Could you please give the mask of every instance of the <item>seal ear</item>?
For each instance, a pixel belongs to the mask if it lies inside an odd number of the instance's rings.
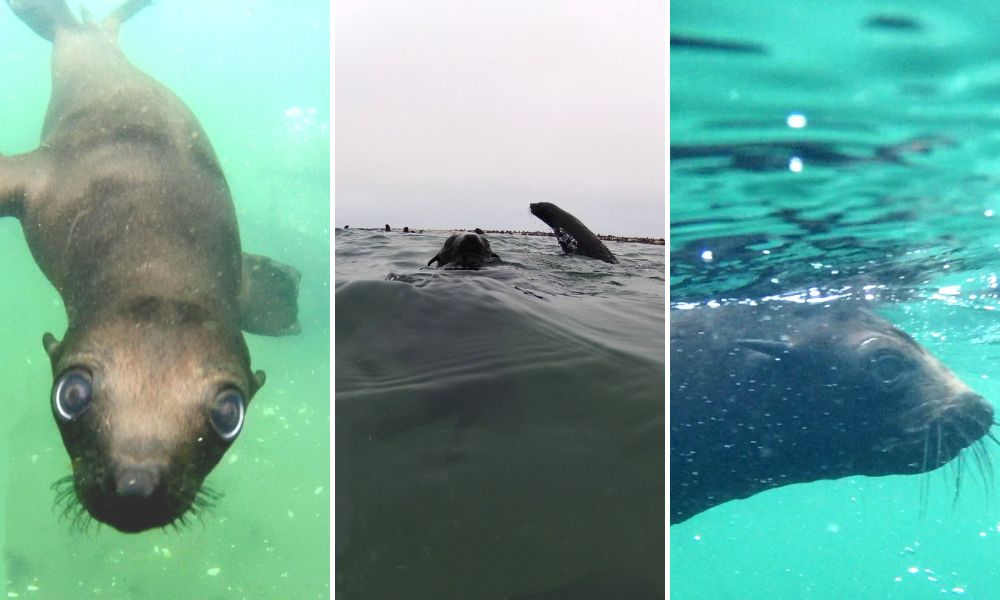
[[[43,336],[42,342],[45,350],[51,359],[54,360],[60,349],[60,344],[51,333],[46,332]]]
[[[735,343],[737,347],[749,349],[760,353],[778,358],[784,357],[791,353],[793,346],[791,343],[782,341],[755,339],[738,339]]]
[[[253,375],[255,388],[254,389],[254,393],[260,389],[265,384],[266,380],[266,373],[262,370],[257,370]]]

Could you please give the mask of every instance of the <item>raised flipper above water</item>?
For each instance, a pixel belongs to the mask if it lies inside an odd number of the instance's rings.
[[[295,268],[285,265],[267,257],[243,252],[242,257],[243,264],[241,290],[238,298],[240,309],[240,326],[243,331],[260,335],[279,336],[299,334],[302,328],[297,320],[298,285],[302,275]]]
[[[618,263],[617,259],[609,249],[599,240],[595,234],[578,219],[554,204],[546,202],[529,204],[532,213],[552,228],[560,245],[566,254],[577,254],[601,260],[610,263]]]

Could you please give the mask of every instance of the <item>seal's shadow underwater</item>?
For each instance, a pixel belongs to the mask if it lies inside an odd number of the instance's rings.
[[[59,497],[78,518],[88,515],[127,533],[168,525],[205,505],[214,495],[202,489],[203,481],[241,431],[248,403],[265,382],[264,372],[252,370],[242,331],[267,335],[297,334],[298,271],[268,258],[242,253],[235,212],[226,180],[205,132],[183,101],[129,62],[117,44],[118,27],[152,1],[128,0],[103,21],[77,20],[63,0],[6,0],[13,12],[38,35],[52,42],[52,92],[39,149],[22,155],[0,156],[0,216],[18,217],[33,258],[64,300],[69,326],[61,342],[49,333],[42,339],[53,370],[52,410],[72,462],[72,476],[65,479]]]

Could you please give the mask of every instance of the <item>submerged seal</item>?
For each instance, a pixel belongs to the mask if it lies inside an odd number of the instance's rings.
[[[428,262],[428,267],[435,262],[440,266],[452,265],[463,268],[477,268],[485,264],[500,262],[500,257],[492,251],[490,243],[478,228],[473,232],[465,232],[453,234],[446,240],[441,250]]]
[[[598,259],[610,263],[619,263],[614,255],[593,232],[574,216],[551,203],[545,202],[529,204],[531,213],[543,221],[552,228],[561,247],[566,254],[576,254]]]
[[[26,154],[0,157],[0,216],[17,216],[36,262],[61,295],[67,310],[68,328],[61,343],[48,333],[42,338],[53,368],[52,408],[73,467],[60,498],[76,498],[92,517],[128,533],[166,525],[204,504],[201,483],[240,432],[248,402],[265,382],[263,371],[251,372],[249,354],[241,330],[276,335],[296,332],[298,272],[264,257],[242,254],[236,218],[226,181],[208,139],[192,113],[175,95],[130,64],[116,43],[119,25],[149,4],[149,0],[128,0],[101,23],[78,22],[63,0],[6,0],[16,15],[39,35],[53,42],[52,93],[39,149]]]
[[[772,304],[753,306],[738,305],[671,311],[670,432],[670,521],[675,524],[718,504],[788,484],[856,475],[874,476],[928,472],[942,466],[987,433],[993,422],[993,407],[906,334],[876,315],[843,302],[827,306]]]

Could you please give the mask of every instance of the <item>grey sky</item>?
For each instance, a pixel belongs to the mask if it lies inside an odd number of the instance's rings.
[[[335,5],[335,98],[336,106],[335,225],[373,226],[544,230],[546,226],[527,211],[529,202],[550,201],[573,213],[597,233],[664,236],[665,105],[664,94],[666,43],[664,4],[661,0],[338,0]]]

